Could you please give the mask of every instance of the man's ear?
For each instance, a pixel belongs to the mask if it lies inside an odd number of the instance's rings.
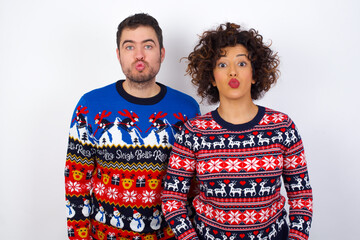
[[[116,50],[117,57],[120,63],[120,53],[118,47]]]
[[[163,48],[160,50],[161,58],[161,63],[162,63],[165,57],[165,48]]]

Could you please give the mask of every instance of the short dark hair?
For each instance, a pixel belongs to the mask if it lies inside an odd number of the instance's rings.
[[[128,17],[125,19],[119,24],[118,29],[116,36],[116,40],[118,49],[119,49],[119,42],[121,37],[122,31],[126,28],[135,29],[140,26],[149,26],[153,28],[157,36],[160,45],[160,49],[164,48],[163,47],[163,41],[162,30],[159,25],[156,19],[148,14],[144,13],[138,13]]]
[[[245,30],[236,24],[228,22],[219,26],[216,30],[205,31],[200,38],[199,42],[187,58],[189,62],[186,72],[192,77],[192,83],[198,87],[197,92],[203,99],[207,99],[209,103],[213,104],[219,102],[219,90],[211,83],[215,81],[213,73],[217,60],[221,57],[223,48],[240,44],[247,49],[253,72],[253,78],[255,81],[251,88],[251,97],[256,100],[263,96],[277,80],[280,72],[278,68],[280,62],[277,53],[272,51],[269,44],[263,44],[263,38],[255,29]]]

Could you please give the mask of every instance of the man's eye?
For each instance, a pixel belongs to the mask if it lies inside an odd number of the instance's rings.
[[[129,50],[133,50],[135,48],[132,46],[126,46],[125,49]]]
[[[223,68],[227,66],[225,63],[219,63],[218,66],[219,68]]]
[[[151,45],[147,45],[146,44],[145,49],[149,49],[147,50],[152,49],[152,46]]]
[[[241,62],[237,64],[242,67],[247,65],[246,64],[245,62]]]

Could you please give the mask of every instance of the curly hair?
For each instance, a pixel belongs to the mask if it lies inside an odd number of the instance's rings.
[[[248,52],[248,57],[251,62],[253,79],[256,81],[251,88],[251,98],[255,100],[261,98],[276,82],[279,77],[280,72],[278,68],[280,62],[277,53],[270,49],[271,44],[267,45],[263,43],[263,37],[255,29],[245,30],[235,23],[227,23],[219,26],[216,30],[205,31],[201,37],[199,43],[195,46],[194,51],[190,53],[187,59],[189,61],[186,71],[192,78],[192,83],[198,87],[197,92],[202,99],[207,99],[210,104],[214,104],[219,102],[219,90],[211,84],[215,81],[213,71],[216,65],[216,61],[220,58],[223,53],[223,48],[240,44],[244,46]]]

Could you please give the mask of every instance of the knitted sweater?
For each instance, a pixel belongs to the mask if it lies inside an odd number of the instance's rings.
[[[173,233],[163,219],[160,195],[163,188],[162,180],[165,174],[171,149],[176,136],[186,120],[199,114],[199,106],[193,98],[173,89],[160,84],[161,90],[159,94],[151,98],[136,98],[126,93],[122,87],[123,80],[85,94],[80,100],[74,112],[70,128],[68,148],[65,171],[66,199],[68,231],[69,239],[103,239],[145,239],[152,240],[173,238]]]
[[[308,238],[312,214],[312,194],[302,141],[293,121],[285,114],[259,106],[259,111],[253,120],[245,124],[233,125],[223,120],[216,110],[199,117],[195,117],[186,123],[174,146],[169,162],[162,199],[163,203],[163,212],[167,221],[178,239],[184,240],[193,239],[219,240],[286,239],[288,228],[286,221],[285,197],[280,194],[281,178],[283,179],[289,201],[290,211],[289,215],[290,225],[289,239],[303,240]],[[184,206],[188,188],[185,188],[194,174],[200,183],[200,192],[193,202],[195,209],[195,227],[189,220]]]

